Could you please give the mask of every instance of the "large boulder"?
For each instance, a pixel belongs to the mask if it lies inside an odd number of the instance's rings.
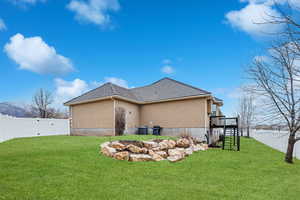
[[[176,146],[179,147],[184,148],[188,148],[190,145],[190,143],[188,139],[184,138],[181,138],[176,141]]]
[[[144,147],[142,149],[141,147],[141,152],[139,153],[146,154],[148,153],[148,149]]]
[[[159,143],[159,146],[160,150],[164,150],[168,149],[169,145],[168,144],[168,140],[163,140],[163,141]]]
[[[173,140],[167,140],[168,148],[171,149],[175,148],[176,146],[176,142]]]
[[[164,158],[167,158],[168,156],[168,154],[164,151],[156,151],[154,152]]]
[[[164,160],[164,158],[152,150],[149,150],[149,155],[152,157],[153,161],[159,161]]]
[[[184,157],[185,155],[185,149],[183,148],[177,148],[173,149],[169,149],[168,151],[168,155],[171,156],[179,156]]]
[[[200,151],[204,151],[208,149],[208,145],[206,144],[197,144],[192,146],[194,152]]]
[[[116,149],[113,148],[108,146],[104,146],[101,150],[101,151],[104,155],[109,157],[113,157],[116,152],[117,152]]]
[[[129,152],[127,151],[121,151],[123,152],[118,152],[114,154],[114,158],[118,160],[124,160],[128,161],[129,159]]]
[[[200,144],[195,144],[197,145],[192,145],[191,147],[194,153],[195,152],[202,150],[202,148]]]
[[[143,141],[143,146],[148,149],[150,149],[158,147],[158,143],[151,141]]]
[[[208,150],[209,149],[208,144],[202,143],[201,145],[204,150]]]
[[[129,144],[126,148],[133,153],[141,153],[142,152],[142,148],[139,147],[131,144]]]
[[[155,161],[159,161],[166,160],[164,158],[157,154],[153,154],[152,156],[152,160]]]
[[[105,142],[101,144],[100,145],[101,150],[102,148],[110,145],[110,142]]]
[[[196,148],[198,151],[204,151],[209,149],[207,148],[209,148],[207,144],[201,143],[202,144],[198,144],[197,143]]]
[[[192,137],[188,137],[187,139],[188,139],[190,146],[194,144],[195,144],[194,141]]]
[[[154,151],[161,151],[160,147],[159,146],[151,149]]]
[[[125,149],[127,147],[125,145],[117,141],[115,141],[110,144],[111,147],[116,149],[120,151]]]
[[[194,144],[200,144],[202,141],[198,138],[192,138]]]
[[[151,161],[153,160],[151,156],[147,154],[130,154],[129,160],[132,161],[136,162],[141,161]]]
[[[152,150],[149,150],[148,153],[150,156],[154,155],[156,153]]]

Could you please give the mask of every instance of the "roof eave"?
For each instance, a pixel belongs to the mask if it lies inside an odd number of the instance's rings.
[[[68,102],[64,103],[64,106],[70,106],[87,103],[104,100],[111,99],[119,99],[133,103],[144,105],[144,104],[148,104],[164,102],[174,101],[183,100],[199,98],[207,97],[211,97],[211,94],[204,94],[202,95],[188,96],[175,98],[165,99],[153,101],[138,101],[134,100],[124,97],[117,95],[110,96],[99,98],[92,99],[90,100],[75,102]]]

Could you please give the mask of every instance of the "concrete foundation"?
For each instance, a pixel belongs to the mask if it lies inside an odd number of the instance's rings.
[[[114,136],[114,129],[108,128],[72,128],[71,131],[71,135],[76,136]]]
[[[203,141],[207,141],[207,139],[205,135],[209,133],[207,128],[163,128],[161,131],[161,135],[164,136],[180,137],[181,136],[191,136],[197,138],[198,138]],[[78,136],[114,136],[114,129],[106,128],[87,128],[81,129],[77,128],[73,128],[72,130],[71,128],[71,135]],[[129,128],[124,131],[124,134],[128,135],[132,135],[137,134],[138,128]],[[213,135],[210,135],[210,143],[218,139],[219,133],[219,131],[214,131]],[[152,128],[148,128],[148,134],[152,135]]]
[[[124,132],[124,134],[129,135],[134,135],[138,133],[138,128],[127,128]]]

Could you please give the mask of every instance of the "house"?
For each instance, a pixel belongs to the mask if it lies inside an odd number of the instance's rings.
[[[69,106],[71,119],[71,135],[78,135],[112,136],[117,135],[116,128],[117,120],[117,116],[120,110],[122,111],[125,125],[125,134],[132,134],[136,133],[138,127],[146,126],[151,127],[158,125],[163,127],[161,135],[178,136],[184,134],[189,134],[193,136],[203,137],[207,132],[209,128],[210,115],[221,115],[220,108],[223,104],[222,100],[216,98],[209,92],[169,78],[164,78],[147,86],[129,89],[121,87],[111,83],[107,83],[67,102],[63,105]]]

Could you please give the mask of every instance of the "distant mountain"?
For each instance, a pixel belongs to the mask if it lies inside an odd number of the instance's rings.
[[[2,102],[4,103],[0,103],[0,113],[4,115],[7,115],[17,117],[25,117],[29,116],[26,114],[28,113],[27,110],[21,107],[8,102]]]

